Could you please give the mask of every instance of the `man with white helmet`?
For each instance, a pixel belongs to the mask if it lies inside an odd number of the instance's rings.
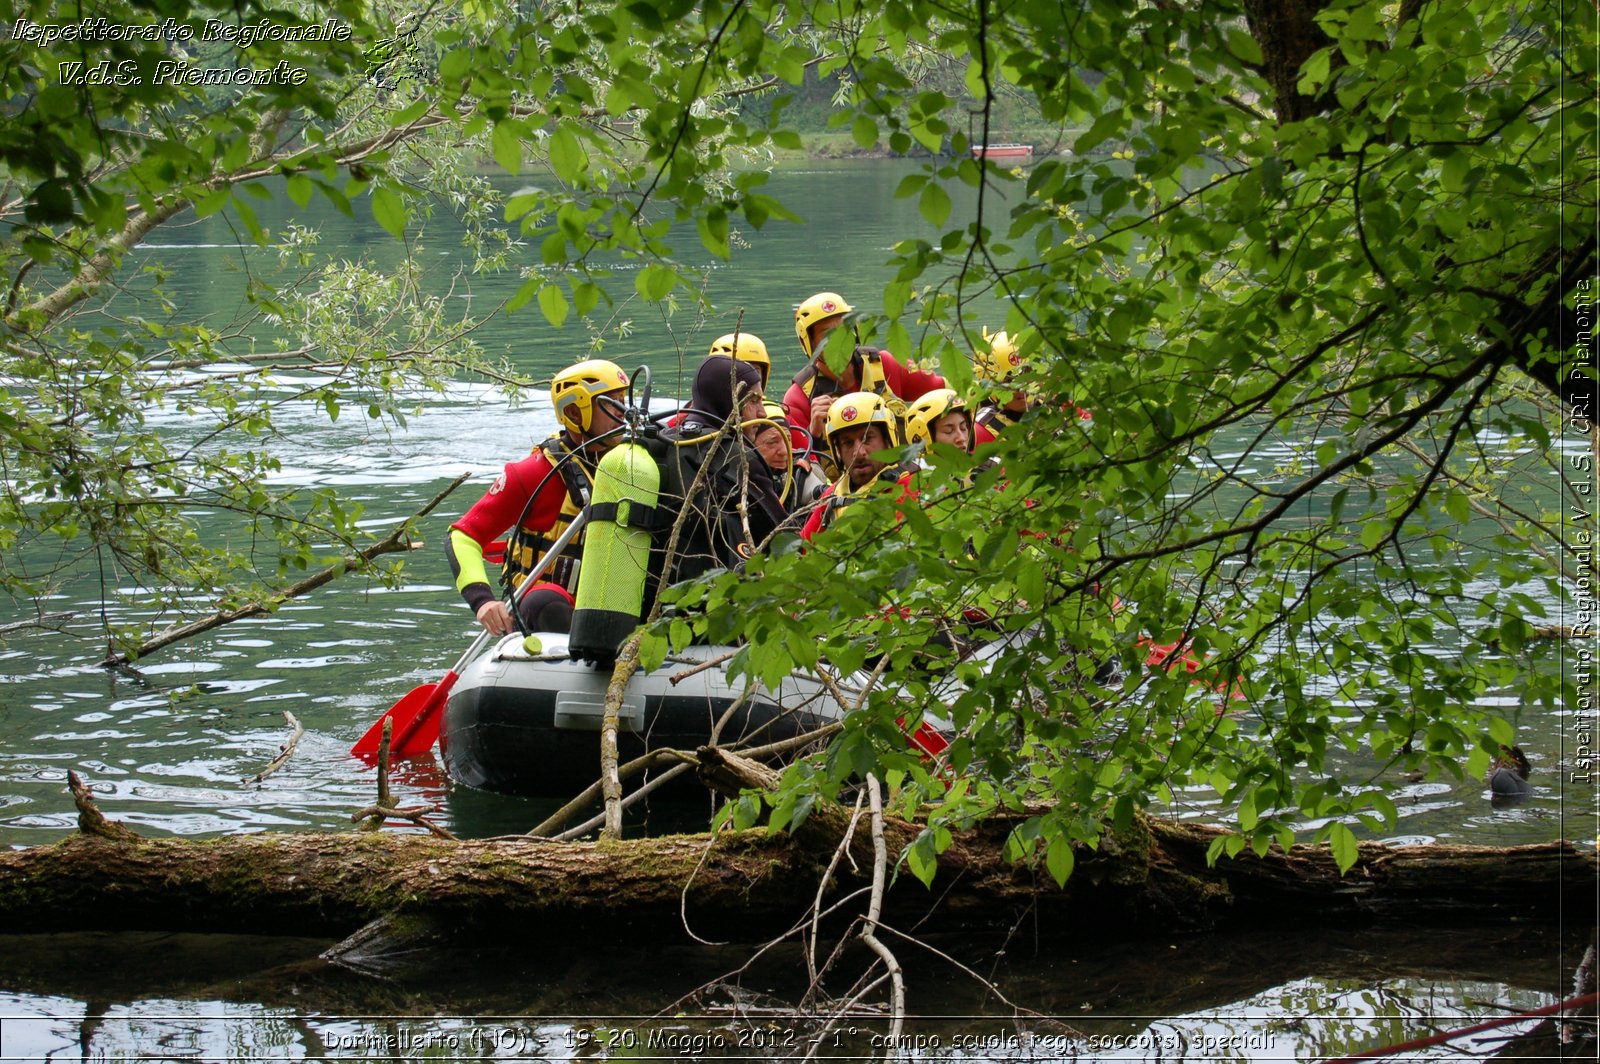
[[[623,396],[630,381],[620,366],[605,360],[586,360],[562,370],[552,378],[551,398],[561,430],[536,446],[527,457],[508,463],[484,496],[451,526],[446,548],[458,590],[486,630],[498,636],[518,627],[509,607],[491,585],[485,567],[484,550],[507,529],[514,530],[507,544],[500,583],[508,591],[517,587],[550,548],[581,509],[591,487],[596,463],[618,440]],[[570,624],[583,538],[580,531],[541,581],[521,597],[520,608],[525,628],[536,631],[564,631]]]
[[[823,358],[824,339],[854,308],[835,292],[820,292],[808,298],[795,309],[796,335],[810,363],[795,376],[783,399],[790,425],[808,430],[814,438],[825,434],[828,410],[837,396],[859,390],[883,397],[897,419],[903,411],[904,404],[933,389],[946,386],[942,376],[908,367],[887,351],[858,346],[845,366],[836,377]]]

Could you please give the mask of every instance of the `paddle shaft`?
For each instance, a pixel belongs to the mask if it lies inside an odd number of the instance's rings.
[[[396,729],[391,738],[391,751],[402,753],[419,730],[436,717],[461,671],[483,649],[493,634],[484,628],[442,679],[436,684],[430,697],[410,719],[396,722]],[[524,577],[513,593],[512,608],[516,610],[522,598],[549,568],[583,528],[589,516],[589,507],[586,503],[533,569]],[[370,745],[367,740],[376,732],[381,743],[381,729],[384,718],[380,717],[373,727],[356,745],[354,752]],[[399,703],[384,715],[393,714]]]

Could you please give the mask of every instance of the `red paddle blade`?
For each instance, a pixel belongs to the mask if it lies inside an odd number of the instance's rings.
[[[439,734],[438,711],[443,708],[456,674],[451,671],[441,682],[422,685],[411,690],[373,723],[351,749],[352,755],[372,759],[377,757],[382,743],[384,720],[393,718],[390,747],[391,757],[414,757],[430,751]]]
[[[916,729],[905,736],[908,745],[919,751],[927,758],[937,758],[951,745],[944,735],[930,725],[926,720],[918,722]],[[897,718],[897,723],[904,729],[904,717]]]
[[[910,734],[908,740],[911,745],[930,757],[936,758],[949,748],[950,743],[943,735],[924,721],[920,723],[915,731]]]

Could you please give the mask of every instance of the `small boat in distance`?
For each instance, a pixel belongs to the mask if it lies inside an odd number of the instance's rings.
[[[1033,145],[1024,143],[1005,143],[1003,144],[987,144],[974,146],[972,150],[975,157],[981,159],[1027,159],[1033,157]]]

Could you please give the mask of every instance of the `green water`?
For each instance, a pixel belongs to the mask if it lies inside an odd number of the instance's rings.
[[[463,382],[433,399],[400,432],[346,417],[331,425],[310,404],[284,409],[284,481],[338,487],[377,530],[418,508],[463,471],[474,476],[425,526],[429,547],[409,558],[405,586],[390,591],[347,579],[287,606],[274,616],[241,622],[156,654],[133,674],[100,669],[98,584],[87,580],[38,605],[75,616],[58,632],[20,632],[0,646],[0,844],[46,844],[75,830],[75,812],[64,782],[70,768],[90,782],[105,813],[145,834],[202,835],[263,831],[352,831],[349,815],[373,800],[375,773],[346,752],[372,719],[414,685],[438,679],[477,632],[454,590],[441,547],[445,528],[501,467],[555,427],[540,394],[518,410],[492,388]],[[521,994],[507,994],[497,980],[509,967],[380,986],[316,962],[321,943],[255,943],[245,970],[239,949],[164,935],[153,940],[82,937],[0,944],[0,1058],[62,1056],[119,1060],[155,1040],[175,1059],[362,1057],[337,1046],[394,1033],[397,1021],[362,1016],[423,1016],[423,1033],[521,1016],[517,1045],[532,1055],[564,1060],[596,1055],[573,1034],[599,1017],[653,1013],[714,974],[720,961],[683,949],[679,967],[609,983],[602,966],[579,973],[521,958]],[[1236,942],[1210,947],[1187,939],[1186,955],[1204,952],[1214,989],[1242,962],[1254,973],[1223,992],[1158,995],[1117,967],[1161,981],[1168,942],[1068,957],[1013,950],[1005,963],[1032,1008],[1069,1016],[1078,1027],[1111,1013],[1110,1032],[1181,1031],[1192,1055],[1198,1031],[1264,1030],[1322,1002],[1359,1028],[1365,1016],[1479,1016],[1478,999],[1541,1005],[1571,968],[1570,945],[1530,938],[1518,946],[1518,964],[1452,972],[1372,953],[1367,969],[1348,959],[1329,967],[1339,945],[1275,941],[1282,967],[1244,961]],[[803,363],[792,329],[792,305],[817,290],[836,289],[865,310],[888,274],[882,262],[895,241],[928,233],[913,203],[892,196],[909,163],[875,160],[808,167],[776,175],[772,194],[805,210],[809,224],[747,234],[729,263],[715,262],[688,239],[679,250],[703,271],[713,314],[684,311],[669,320],[637,302],[622,308],[633,330],[605,351],[627,367],[649,364],[664,391],[743,313],[743,328],[765,338],[781,381]],[[1392,839],[1504,845],[1562,837],[1593,838],[1594,790],[1562,786],[1565,721],[1520,719],[1536,769],[1534,797],[1515,809],[1492,809],[1479,782],[1394,783],[1402,821]],[[175,300],[224,321],[238,312],[239,271],[264,252],[239,250],[221,218],[165,228],[137,254],[167,266]],[[524,831],[550,811],[548,805],[455,789],[426,758],[395,771],[400,804],[438,803],[438,822],[474,837]],[[542,376],[588,351],[582,329],[553,330],[531,309],[489,321],[478,341]],[[321,229],[327,254],[393,259],[395,247],[372,227],[329,212],[293,218]],[[925,1012],[1007,1014],[1011,1011],[944,974],[915,1007]],[[1323,1027],[1282,1028],[1271,1052],[1242,1051],[1231,1060],[1319,1056]],[[925,1059],[1058,1059],[994,1042],[984,1056],[953,1056],[956,1035],[946,1030],[942,1042],[922,1044]],[[518,284],[506,276],[475,280],[455,297],[464,307],[490,307]],[[429,235],[430,275],[443,285],[461,257],[446,230]],[[261,783],[249,783],[289,737],[288,710],[306,730],[288,765]],[[1215,817],[1214,796],[1181,795],[1178,816]],[[98,974],[92,987],[46,957],[78,956]],[[291,219],[282,200],[261,213],[269,229]],[[1175,1059],[1169,1049],[1129,1049],[1128,1059]],[[1395,947],[1399,958],[1430,952],[1426,938]],[[170,958],[169,975],[135,960],[153,954]],[[11,604],[0,624],[30,615],[30,604]],[[111,606],[115,618],[142,618],[138,604]],[[461,1059],[459,1051],[412,1054]],[[168,416],[171,432],[191,428]],[[996,1027],[972,1021],[969,1034]]]

